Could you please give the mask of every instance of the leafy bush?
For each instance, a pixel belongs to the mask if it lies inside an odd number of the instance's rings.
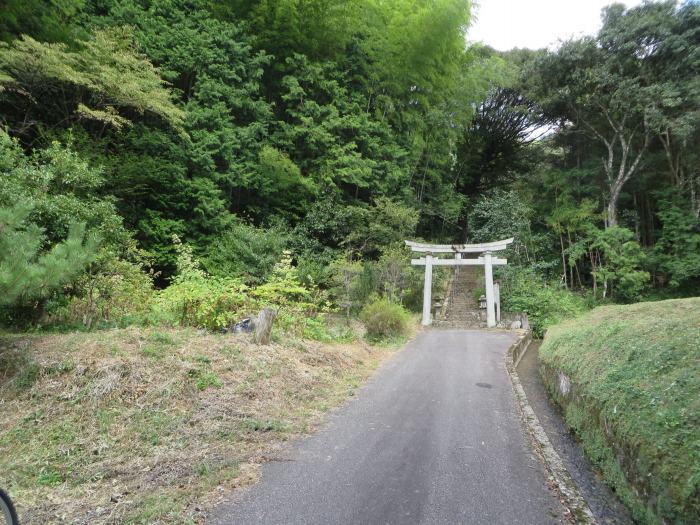
[[[209,277],[202,279],[185,280],[173,284],[156,295],[151,311],[150,321],[155,324],[162,324],[201,327],[211,329],[220,329],[231,325],[251,309],[252,305],[246,293],[247,287],[240,280],[215,277]]]
[[[181,244],[176,237],[176,248],[178,252],[178,273],[171,285],[157,294],[154,300],[150,319],[151,323],[201,327],[211,329],[219,329],[231,325],[253,306],[247,293],[248,287],[239,279],[210,276],[203,271],[193,256],[191,247]]]
[[[331,274],[330,291],[337,305],[357,311],[376,295],[380,295],[411,309],[418,307],[422,304],[422,292],[423,270],[410,266],[411,253],[402,245],[386,246],[379,260],[350,260],[351,253],[347,252],[333,260],[329,268]],[[436,268],[434,274],[435,288],[440,289],[445,275],[440,268]]]
[[[346,238],[343,243],[353,251],[364,254],[377,254],[383,252],[386,248],[401,242],[405,239],[414,235],[419,219],[419,211],[413,208],[385,197],[376,199],[371,207],[359,211],[359,222]]]
[[[348,253],[338,256],[329,267],[331,274],[331,286],[330,291],[335,304],[345,310],[348,315],[351,310],[358,311],[368,296],[374,292],[374,282],[371,263],[365,263],[360,260],[348,260]]]
[[[663,206],[659,209],[658,214],[663,226],[660,237],[654,247],[652,260],[661,275],[657,277],[662,279],[670,288],[692,294],[697,291],[700,284],[700,218],[695,217],[688,207],[672,202],[662,201]]]
[[[371,300],[373,296],[379,294],[380,288],[380,277],[378,268],[378,264],[374,261],[363,261],[361,264],[361,270],[357,276],[353,284],[352,295],[352,302],[358,309]]]
[[[260,149],[258,161],[258,176],[255,182],[257,192],[264,200],[265,204],[262,211],[268,211],[275,210],[293,218],[304,214],[304,203],[309,201],[311,196],[317,194],[318,189],[312,179],[303,176],[299,167],[284,153],[270,146],[266,145]],[[290,199],[289,195],[294,195],[295,199]]]
[[[387,299],[377,299],[367,304],[363,309],[360,316],[366,327],[368,337],[372,339],[386,339],[406,335],[409,326],[410,318],[406,310],[400,305],[392,302]]]
[[[147,261],[139,250],[132,246],[126,255],[129,260],[117,256],[113,251],[104,249],[99,252],[96,260],[80,278],[65,292],[71,295],[61,305],[61,297],[56,301],[57,307],[49,309],[51,320],[63,325],[74,326],[78,325],[87,328],[99,326],[125,326],[132,323],[142,321],[149,311],[154,294],[153,282],[154,274],[147,267]]]
[[[255,289],[251,291],[251,295],[267,305],[285,306],[298,310],[316,311],[318,305],[316,301],[320,298],[313,295],[315,290],[311,290],[304,286],[300,281],[297,269],[292,265],[291,252],[285,251],[280,261],[276,264],[268,281]]]
[[[327,293],[319,289],[312,283],[306,287],[300,280],[298,269],[292,265],[291,253],[285,250],[281,259],[276,265],[268,281],[256,288],[250,290],[250,295],[256,302],[258,308],[274,306],[277,310],[275,325],[283,331],[298,337],[309,337],[308,328],[309,319],[314,319],[320,313],[329,311],[331,305],[327,298]]]
[[[190,246],[180,243],[179,239],[175,238],[175,248],[178,254],[177,263],[177,274],[170,286],[156,294],[151,311],[150,323],[200,327],[215,330],[230,326],[240,318],[264,307],[276,307],[278,315],[276,323],[282,330],[303,335],[306,318],[329,308],[325,293],[313,286],[306,287],[300,282],[297,268],[292,265],[291,253],[286,251],[276,264],[268,280],[256,288],[250,288],[239,278],[213,276],[206,273],[194,257]]]
[[[240,277],[249,285],[255,285],[264,282],[270,275],[287,244],[289,235],[283,227],[277,226],[266,229],[243,223],[236,223],[216,239],[203,263],[209,273],[216,276]]]
[[[316,286],[328,290],[333,287],[335,283],[334,270],[333,265],[337,255],[335,251],[328,248],[325,248],[317,252],[309,251],[296,255],[296,266],[299,280],[306,286]]]
[[[502,307],[504,311],[527,313],[532,330],[536,337],[542,337],[549,327],[564,320],[578,316],[589,309],[589,304],[585,297],[556,285],[552,285],[547,283],[533,271],[514,268],[505,273],[501,290]]]
[[[132,236],[127,231],[112,199],[101,195],[105,181],[103,170],[90,164],[69,147],[54,142],[44,149],[36,149],[32,155],[25,154],[17,142],[9,137],[5,131],[0,128],[0,205],[10,207],[20,203],[28,209],[27,223],[33,224],[42,229],[43,235],[48,243],[56,243],[65,239],[72,224],[83,223],[86,237],[99,237],[103,246],[116,247],[124,246]]]
[[[381,294],[405,306],[410,307],[422,301],[423,281],[424,268],[411,266],[412,253],[401,243],[385,247],[382,254],[377,263],[377,267],[379,279],[378,286]],[[441,286],[440,278],[436,276],[436,290]]]
[[[314,317],[306,317],[303,321],[304,326],[303,331],[303,338],[310,339],[326,343],[345,343],[354,341],[354,335],[352,329],[346,324],[336,324],[330,321],[328,317],[319,315]]]
[[[635,237],[634,232],[628,229],[616,226],[601,230],[594,228],[589,230],[589,242],[593,248],[599,251],[602,256],[602,264],[597,265],[592,272],[593,278],[604,285],[604,297],[613,297],[613,287],[616,287],[616,296],[627,302],[641,299],[642,292],[650,279],[650,274],[642,269],[646,257]]]

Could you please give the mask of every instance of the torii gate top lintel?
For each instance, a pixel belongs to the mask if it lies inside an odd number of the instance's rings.
[[[411,260],[411,265],[425,266],[425,271],[422,324],[426,326],[432,324],[431,313],[432,265],[445,266],[483,265],[485,273],[485,291],[487,307],[487,326],[492,327],[496,325],[495,310],[495,297],[493,279],[493,265],[506,265],[508,261],[493,256],[492,252],[504,250],[513,242],[515,238],[510,238],[487,243],[473,244],[461,244],[447,245],[420,243],[406,240],[405,244],[414,252],[425,253],[426,257]],[[431,254],[454,253],[454,259],[440,259]],[[478,253],[482,255],[475,259],[462,258],[463,253]]]
[[[505,250],[514,240],[514,238],[510,238],[502,240],[485,243],[471,244],[432,244],[415,242],[406,240],[405,243],[412,251],[423,253],[480,253]]]

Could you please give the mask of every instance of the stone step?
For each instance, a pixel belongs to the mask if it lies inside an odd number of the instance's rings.
[[[480,323],[458,322],[442,321],[436,320],[432,325],[437,328],[441,328],[466,329],[478,329],[486,327],[486,323]]]
[[[475,291],[484,288],[484,272],[482,268],[468,266],[460,268],[451,278],[443,307],[436,317],[435,326],[459,328],[480,328],[485,326],[485,319],[481,320],[482,312],[478,307],[478,298],[474,297]]]

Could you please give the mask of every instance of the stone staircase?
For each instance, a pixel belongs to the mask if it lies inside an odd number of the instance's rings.
[[[435,317],[433,325],[437,327],[454,328],[482,328],[486,326],[485,311],[479,309],[478,299],[475,297],[476,291],[484,289],[484,281],[483,268],[479,266],[462,266],[455,271],[448,285],[446,297],[441,309]]]

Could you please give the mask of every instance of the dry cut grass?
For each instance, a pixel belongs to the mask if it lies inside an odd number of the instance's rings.
[[[8,489],[15,498],[24,524],[202,523],[208,509],[229,489],[255,481],[258,466],[290,437],[311,430],[324,411],[341,403],[390,350],[363,344],[332,345],[300,341],[278,342],[266,347],[257,346],[245,337],[222,336],[183,330],[155,330],[133,328],[106,332],[35,336],[6,336],[0,339],[0,392],[0,485]]]

